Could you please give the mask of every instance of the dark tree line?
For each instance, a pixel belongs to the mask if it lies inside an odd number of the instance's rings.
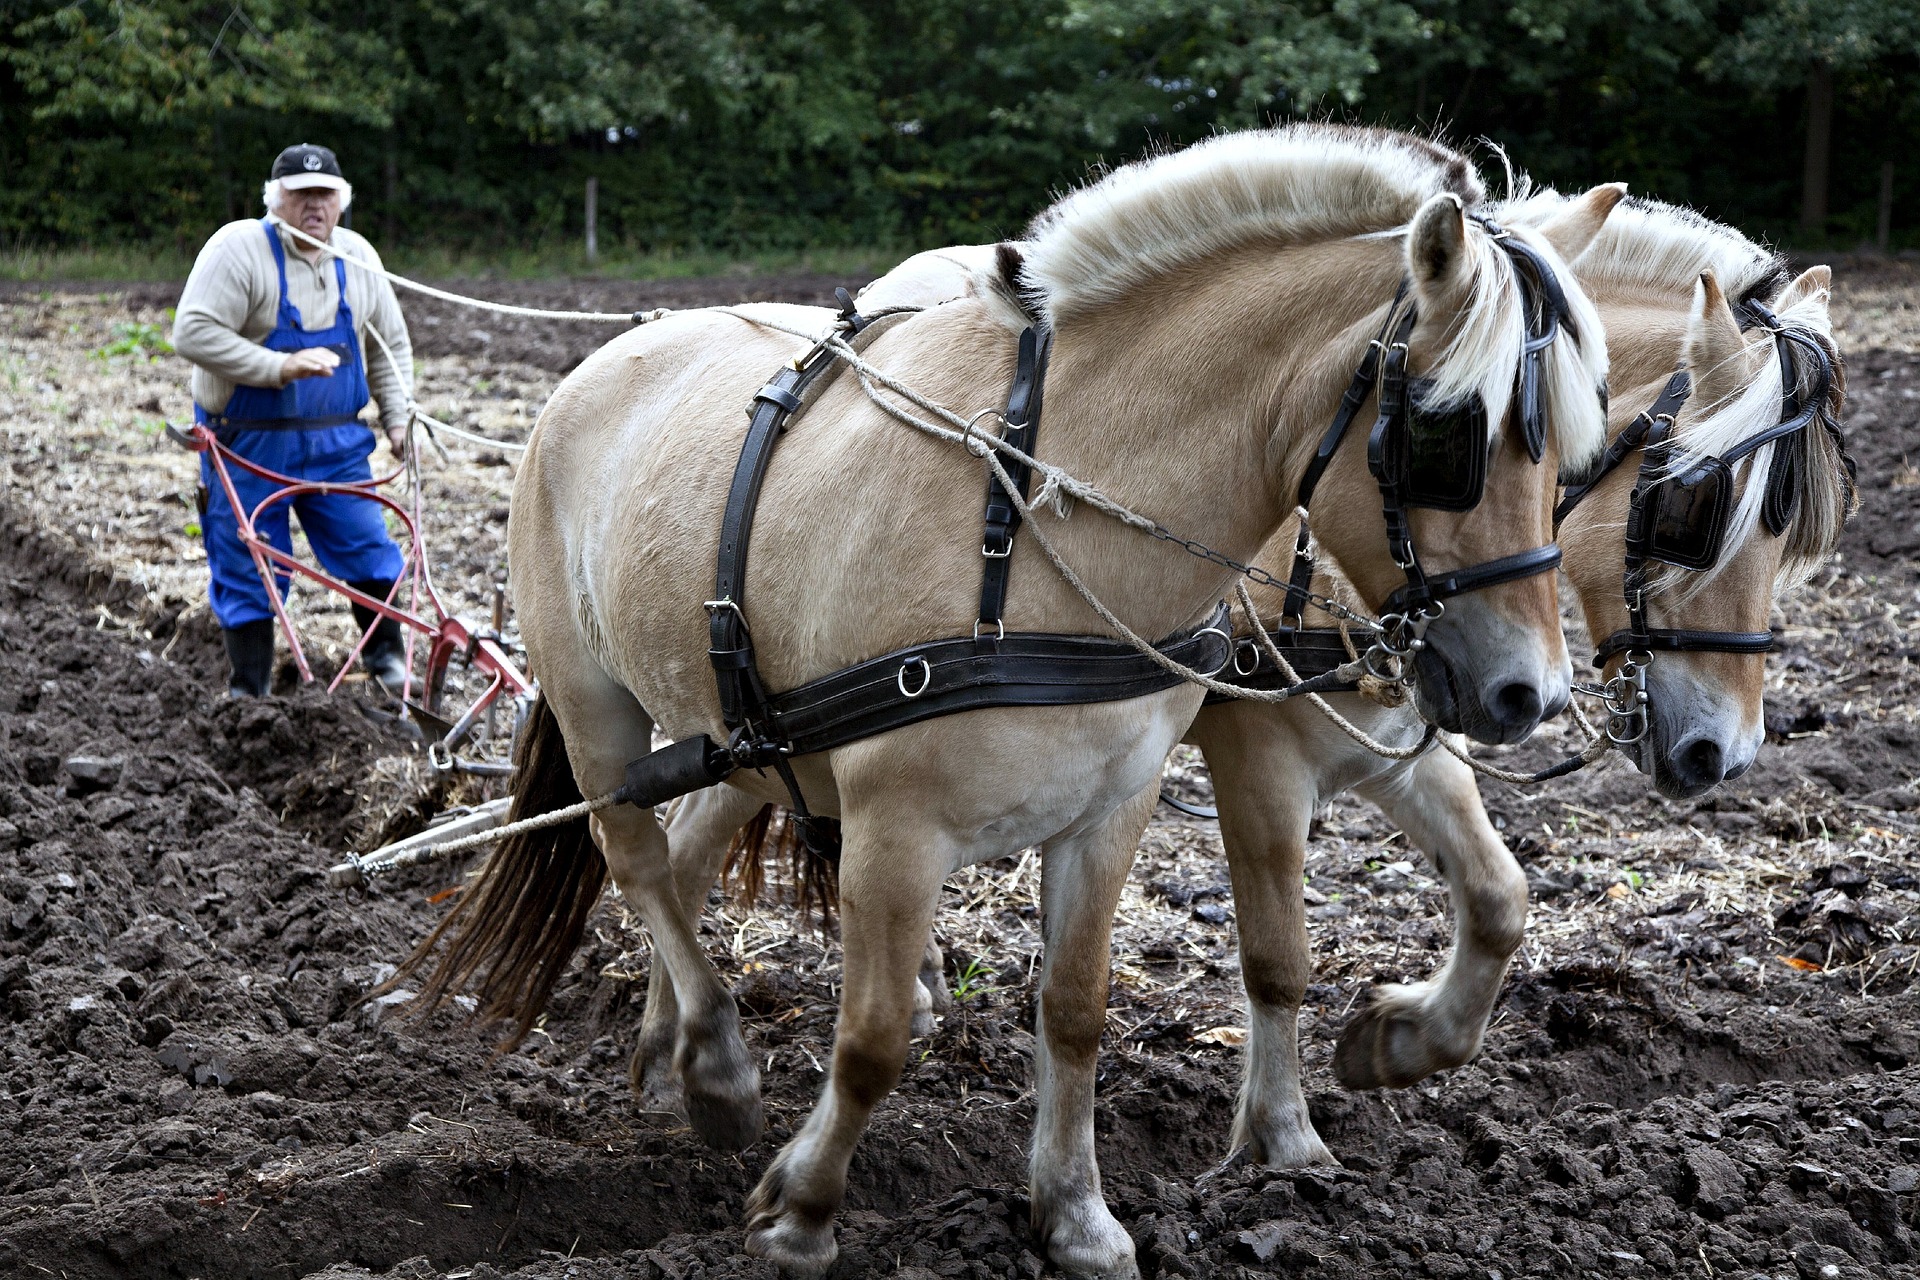
[[[1005,5],[963,0],[390,0],[378,5],[321,5],[307,0],[5,0],[0,3],[0,243],[75,246],[113,241],[194,243],[219,221],[258,212],[259,184],[279,147],[300,139],[334,145],[356,187],[355,223],[394,242],[480,247],[577,237],[585,179],[598,179],[601,243],[716,248],[974,240],[1005,234],[1087,167],[1230,127],[1312,115],[1445,130],[1456,142],[1488,137],[1539,178],[1570,187],[1613,178],[1787,242],[1849,244],[1875,238],[1889,162],[1894,243],[1920,239],[1920,0],[1299,0],[1035,0]]]

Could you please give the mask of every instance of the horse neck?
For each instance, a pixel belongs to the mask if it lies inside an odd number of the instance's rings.
[[[1240,250],[1162,280],[1153,291],[1073,317],[1059,326],[1048,382],[1041,455],[1178,533],[1242,561],[1254,557],[1290,512],[1297,482],[1393,290],[1400,268],[1397,244],[1345,240],[1329,245]],[[1163,543],[1147,551],[1138,533],[1095,517],[1051,525],[1095,589],[1135,625],[1168,631],[1201,614],[1230,587],[1233,574]]]

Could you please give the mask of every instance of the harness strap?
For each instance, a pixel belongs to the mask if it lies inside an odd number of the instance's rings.
[[[1319,483],[1358,414],[1378,382],[1383,354],[1396,345],[1404,346],[1418,317],[1412,307],[1406,308],[1397,321],[1390,319],[1409,293],[1410,283],[1403,277],[1389,306],[1389,321],[1381,339],[1373,341],[1351,379],[1332,418],[1304,472],[1296,492],[1296,507],[1302,514],[1297,536],[1294,558],[1281,613],[1282,623],[1298,627],[1310,598],[1310,587],[1315,567],[1310,554],[1311,536],[1306,514]]]
[[[998,638],[984,633],[1004,631],[1003,613],[1008,584],[1013,537],[1022,519],[996,473],[989,467],[982,545],[983,566],[976,636],[982,645],[991,646]],[[1006,441],[1027,456],[1034,454],[1043,398],[1045,375],[1052,342],[1051,330],[1030,326],[1021,333],[1016,371],[1003,417]],[[1024,498],[1028,496],[1032,468],[1017,458],[1009,458],[1002,464]]]
[[[1639,634],[1625,629],[1613,633],[1597,647],[1593,663],[1596,668],[1602,668],[1613,655],[1626,652],[1681,651],[1753,654],[1767,653],[1774,649],[1776,638],[1771,631],[1749,632],[1726,632],[1688,629],[1648,628]]]
[[[1268,631],[1275,648],[1281,651],[1301,681],[1327,677],[1351,660],[1347,639],[1338,628],[1304,628],[1283,624]],[[1240,636],[1235,639],[1231,663],[1219,678],[1231,684],[1260,689],[1284,688],[1291,684],[1264,649],[1251,636]],[[1359,686],[1347,680],[1319,692],[1353,692]],[[1230,695],[1209,692],[1204,704],[1212,705],[1233,700]]]
[[[1655,401],[1629,424],[1607,447],[1598,463],[1581,483],[1568,486],[1554,513],[1556,530],[1570,512],[1593,491],[1606,476],[1619,467],[1630,454],[1644,445],[1656,423],[1664,419],[1670,425],[1691,396],[1692,382],[1690,373],[1682,368],[1672,374]]]
[[[1427,577],[1427,598],[1437,601],[1552,571],[1561,564],[1562,554],[1557,544],[1551,543],[1494,560]],[[1403,591],[1396,590],[1382,607],[1385,613],[1407,612]]]

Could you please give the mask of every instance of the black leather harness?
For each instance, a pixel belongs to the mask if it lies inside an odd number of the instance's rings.
[[[813,385],[837,358],[822,345],[781,369],[756,394],[722,518],[713,598],[708,601],[709,645],[728,741],[722,746],[706,735],[683,740],[628,764],[625,799],[644,808],[724,780],[739,768],[773,769],[786,785],[802,837],[816,848],[830,838],[808,809],[789,762],[792,757],[825,751],[928,719],[987,707],[1079,705],[1139,697],[1176,686],[1181,679],[1122,641],[1101,637],[1006,631],[1002,617],[1018,511],[996,478],[989,482],[982,540],[983,572],[975,634],[907,646],[780,693],[769,693],[759,673],[744,607],[747,555],[758,498],[775,448]],[[1034,325],[1021,334],[1016,372],[1004,416],[1007,441],[1031,456],[1038,427],[1050,334]],[[1221,603],[1204,624],[1176,633],[1154,647],[1187,668],[1218,672],[1231,659],[1227,608]],[[839,333],[851,337],[867,325],[842,289]],[[1007,465],[1024,499],[1030,476],[1026,466]]]
[[[1771,631],[1735,632],[1650,626],[1646,605],[1646,583],[1651,556],[1636,515],[1663,474],[1675,446],[1674,423],[1690,397],[1693,383],[1686,369],[1674,372],[1656,400],[1615,438],[1585,482],[1568,488],[1555,511],[1556,528],[1604,479],[1638,449],[1642,457],[1631,498],[1624,557],[1623,590],[1630,625],[1598,642],[1592,664],[1601,669],[1615,654],[1650,655],[1656,651],[1764,654],[1775,646]],[[1770,443],[1789,442],[1776,455],[1763,500],[1762,518],[1772,535],[1784,534],[1793,514],[1800,471],[1807,457],[1803,431],[1817,420],[1839,445],[1851,486],[1854,463],[1845,452],[1840,428],[1825,417],[1824,410],[1833,375],[1831,356],[1812,334],[1784,325],[1764,304],[1750,299],[1737,309],[1743,330],[1759,325],[1772,331],[1782,376],[1782,418],[1776,425],[1752,435],[1719,457],[1729,467]],[[1803,397],[1791,352],[1795,344],[1807,352],[1815,367],[1811,393]]]

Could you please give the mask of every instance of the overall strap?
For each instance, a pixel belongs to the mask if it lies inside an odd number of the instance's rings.
[[[1003,615],[1014,535],[1022,519],[996,472],[989,470],[982,544],[983,570],[975,637],[989,646],[1005,633]],[[1041,413],[1045,376],[1052,343],[1051,329],[1028,327],[1020,334],[1017,365],[1003,417],[1006,442],[1030,456],[1034,453]],[[1004,467],[1024,500],[1028,496],[1031,468],[1023,462],[1007,457]]]
[[[304,319],[299,310],[290,300],[285,251],[271,217],[261,219],[261,225],[268,241],[276,266],[278,287],[277,327],[286,323],[290,317],[293,327],[304,330]]]

